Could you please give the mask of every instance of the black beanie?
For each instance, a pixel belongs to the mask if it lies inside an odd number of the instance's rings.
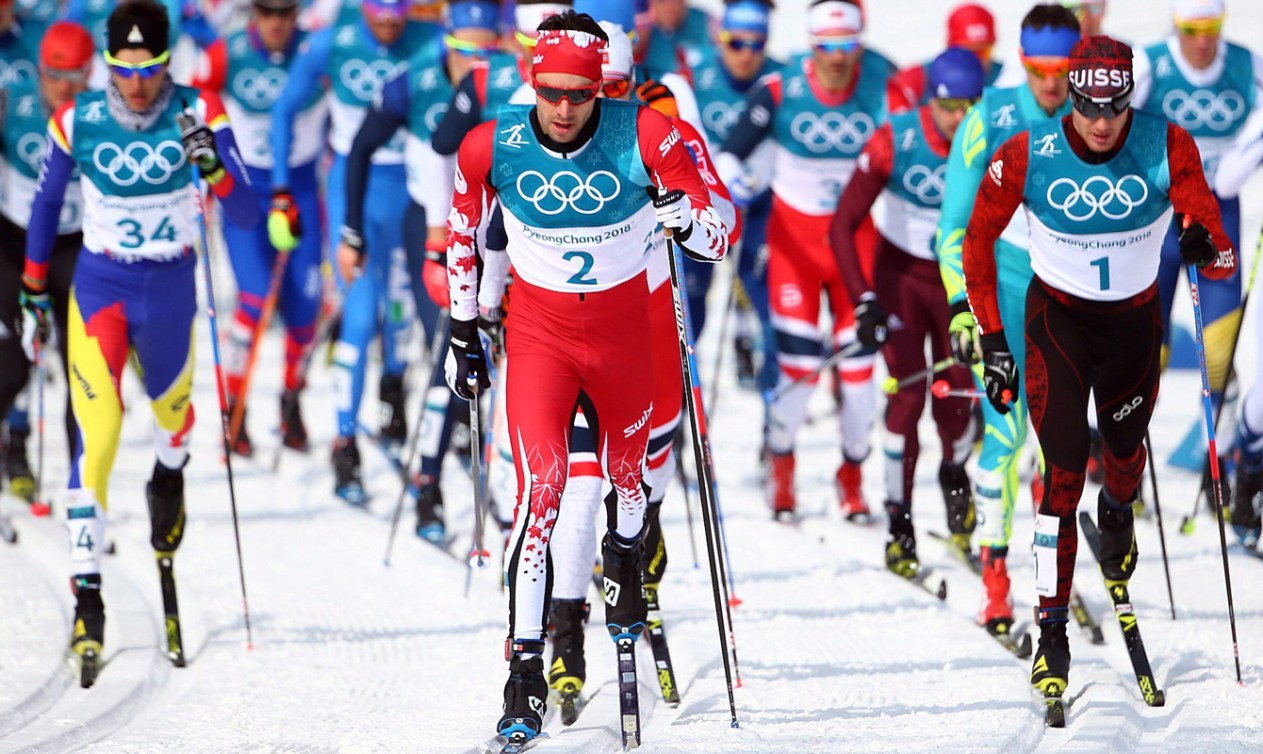
[[[107,46],[111,55],[115,55],[121,50],[138,48],[148,50],[157,58],[169,49],[169,20],[166,9],[154,0],[125,0],[116,7],[108,18]]]

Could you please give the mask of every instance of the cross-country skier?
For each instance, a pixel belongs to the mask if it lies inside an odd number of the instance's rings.
[[[1165,118],[1189,131],[1198,145],[1207,182],[1214,186],[1215,174],[1223,154],[1253,112],[1263,109],[1263,60],[1246,49],[1220,38],[1226,13],[1223,0],[1171,0],[1174,33],[1161,42],[1146,48],[1137,57],[1135,106]],[[1232,344],[1241,321],[1241,275],[1235,275],[1221,280],[1207,281],[1200,289],[1205,325],[1206,357],[1214,406],[1223,401],[1228,385]],[[1173,225],[1167,233],[1158,280],[1168,347],[1170,314],[1182,266],[1179,250],[1179,229]],[[1224,227],[1235,249],[1239,247],[1241,230],[1240,199],[1217,198]],[[1235,429],[1231,426],[1236,414],[1232,398],[1222,412],[1228,426],[1216,431],[1225,441],[1219,446],[1221,459],[1227,458],[1234,446]],[[1263,434],[1241,426],[1242,439],[1246,445],[1263,442]],[[1263,470],[1263,456],[1247,454],[1245,461]],[[1202,479],[1211,500],[1208,460]],[[1222,480],[1227,501],[1229,485],[1226,475]]]
[[[40,44],[39,73],[36,81],[16,80],[0,91],[0,140],[3,150],[3,188],[0,192],[0,237],[4,238],[0,255],[0,322],[10,325],[20,319],[19,296],[31,207],[43,159],[49,116],[86,89],[95,48],[85,29],[68,21],[51,25]],[[28,332],[26,344],[6,326],[0,339],[0,415],[9,414],[8,431],[4,442],[3,465],[13,495],[34,502],[35,483],[26,454],[26,442],[30,429],[25,412],[10,412],[19,394],[29,382],[35,332]],[[78,184],[68,187],[49,263],[47,291],[50,295],[59,334],[57,342],[63,365],[68,363],[66,352],[69,292],[82,237],[83,201]],[[65,420],[71,456],[78,432],[67,400]]]
[[[539,734],[548,691],[541,658],[550,582],[548,545],[566,478],[570,419],[580,401],[588,420],[596,424],[598,455],[614,490],[603,549],[608,625],[614,638],[636,638],[646,621],[639,564],[645,512],[642,468],[652,412],[652,364],[644,249],[661,225],[671,230],[683,250],[705,258],[721,260],[727,248],[726,227],[711,207],[707,191],[676,129],[658,112],[625,103],[595,100],[602,81],[602,55],[607,35],[589,16],[565,13],[541,23],[531,73],[538,99],[534,106],[502,108],[495,121],[481,125],[466,138],[459,151],[448,250],[452,315],[451,387],[465,399],[489,383],[477,331],[476,229],[492,197],[500,199],[515,271],[507,385],[508,420],[518,474],[519,503],[508,559],[510,672],[498,731],[509,738],[528,739]],[[650,187],[661,190],[652,207],[645,196]],[[564,187],[588,186],[580,195]]]
[[[1044,453],[1047,482],[1036,520],[1034,550],[1040,638],[1031,676],[1032,685],[1047,697],[1059,697],[1066,688],[1070,657],[1066,632],[1067,610],[1078,543],[1076,512],[1084,486],[1089,444],[1087,416],[1089,393],[1094,395],[1103,442],[1105,484],[1098,497],[1097,518],[1101,534],[1101,570],[1108,584],[1126,584],[1137,566],[1133,510],[1146,460],[1143,442],[1158,392],[1162,325],[1157,281],[1163,236],[1174,215],[1182,229],[1178,243],[1184,263],[1197,265],[1206,277],[1222,280],[1236,272],[1236,252],[1221,226],[1217,203],[1207,184],[1196,144],[1186,130],[1157,116],[1130,108],[1135,89],[1131,48],[1105,36],[1083,38],[1070,53],[1071,116],[1038,124],[1006,141],[993,156],[979,190],[964,242],[964,267],[970,303],[980,325],[987,399],[1001,414],[1010,410],[1003,393],[1015,394],[1024,376],[1033,423]],[[996,243],[1019,205],[1029,215],[1033,279],[1026,297],[1026,374],[1021,375],[1010,346],[1013,340],[1000,313]]]
[[[983,179],[992,153],[1011,136],[1033,125],[1056,121],[1068,113],[1068,53],[1080,38],[1077,19],[1066,9],[1056,4],[1034,5],[1023,20],[1021,31],[1021,59],[1026,71],[1027,83],[1014,89],[986,88],[982,100],[969,111],[950,152],[936,243],[941,272],[952,316],[949,325],[953,355],[962,363],[972,364],[979,386],[982,380],[975,319],[967,301],[962,265],[962,242],[979,184]],[[979,620],[994,635],[1008,635],[1014,621],[1006,558],[1018,485],[1018,462],[1027,437],[1026,402],[1020,384],[1007,414],[1001,414],[984,401],[981,408],[985,426],[975,482],[979,553],[983,566],[984,591]],[[1010,343],[1018,371],[1024,370],[1025,340],[1018,335],[1024,328],[1025,297],[1032,275],[1028,251],[1030,243],[1024,214],[1017,214],[997,244],[998,251],[1000,315],[1010,335]]]
[[[773,201],[767,234],[769,250],[768,288],[779,353],[780,381],[783,385],[808,376],[822,364],[825,348],[818,328],[822,293],[827,293],[832,321],[830,347],[843,349],[855,342],[853,311],[827,237],[838,199],[853,173],[862,148],[886,117],[886,86],[895,68],[886,58],[862,45],[863,14],[856,1],[816,0],[807,16],[813,51],[793,59],[779,72],[767,76],[749,97],[748,109],[740,116],[716,161],[724,185],[735,185],[746,161],[766,138],[775,142]],[[842,406],[840,412],[843,462],[836,474],[839,500],[844,514],[857,519],[870,515],[861,491],[861,463],[868,455],[876,399],[872,376],[874,353],[868,349],[841,360],[840,375]],[[797,504],[794,489],[794,441],[815,384],[814,378],[788,389],[769,407],[765,441],[770,467],[768,499],[777,515],[792,514]],[[870,223],[866,223],[859,243],[864,266],[870,265],[876,240]]]
[[[365,0],[358,13],[346,16],[342,23],[309,35],[290,67],[288,81],[274,105],[272,115],[272,207],[267,225],[272,243],[277,249],[294,248],[303,234],[320,234],[320,217],[304,214],[294,195],[288,158],[300,147],[295,120],[327,80],[331,119],[330,144],[335,156],[326,178],[326,215],[329,228],[341,228],[345,220],[346,157],[366,112],[388,77],[424,44],[432,43],[438,27],[407,22],[405,0]],[[362,504],[366,498],[360,476],[360,458],[356,436],[370,341],[381,328],[383,360],[380,394],[382,405],[381,437],[390,452],[397,452],[407,435],[404,411],[404,341],[412,320],[404,255],[402,218],[408,202],[404,165],[404,132],[400,129],[386,146],[374,153],[368,193],[375,197],[365,218],[363,273],[338,264],[345,290],[338,343],[333,353],[337,388],[337,433],[332,452],[336,493],[353,504]]]
[[[1079,22],[1081,36],[1098,35],[1102,33],[1102,25],[1106,10],[1106,0],[1061,0],[1061,5],[1072,11]]]
[[[682,60],[687,71],[713,55],[711,31],[713,20],[709,14],[701,8],[689,5],[688,0],[648,0],[649,15],[652,20],[646,48],[642,55],[645,60],[650,61],[649,67],[663,71],[675,69],[670,64]],[[654,61],[663,61],[662,65],[655,65]]]
[[[199,216],[194,171],[200,174],[227,214],[246,228],[260,216],[219,97],[174,84],[168,72],[168,21],[165,9],[153,0],[127,0],[109,15],[106,57],[111,79],[106,91],[80,94],[53,114],[48,127],[48,145],[32,207],[23,280],[24,331],[47,318],[49,268],[67,188],[77,168],[84,198],[83,244],[74,277],[67,330],[71,401],[80,431],[65,504],[71,557],[72,588],[77,597],[71,650],[86,659],[100,655],[104,624],[100,569],[109,481],[122,423],[120,384],[130,351],[136,356],[155,418],[156,461],[147,492],[155,551],[170,555],[184,535],[183,468],[189,457],[185,446],[194,418],[190,394],[194,364],[192,339],[196,300],[194,275]],[[175,116],[194,112],[200,125],[181,133]]]
[[[866,348],[881,348],[891,377],[899,381],[926,369],[926,338],[934,363],[952,355],[947,331],[950,315],[934,251],[934,237],[943,195],[943,180],[949,149],[968,108],[983,95],[985,71],[975,54],[963,48],[951,47],[927,65],[926,78],[931,97],[929,104],[896,116],[879,128],[861,153],[857,170],[839,200],[830,235],[843,281],[855,306],[856,337]],[[911,512],[919,445],[917,426],[927,397],[925,382],[916,382],[890,396],[885,412],[886,508],[890,520],[885,565],[902,576],[915,576],[919,568]],[[935,399],[931,409],[941,441],[943,458],[937,474],[947,508],[947,522],[953,544],[967,554],[974,525],[973,495],[965,468],[973,443],[970,401],[962,398]],[[854,236],[880,195],[884,208],[874,217],[880,240],[871,275],[862,270]],[[953,388],[966,389],[971,381],[967,370],[957,365],[941,374]]]
[[[238,307],[225,346],[225,369],[230,417],[247,398],[242,392],[251,348],[279,254],[284,256],[277,306],[286,325],[283,389],[280,399],[281,440],[287,447],[305,451],[308,439],[298,399],[304,386],[300,367],[315,335],[316,319],[321,302],[321,238],[318,232],[302,234],[296,247],[279,249],[271,244],[264,224],[245,229],[226,217],[223,230],[238,289]],[[254,188],[265,214],[271,205],[272,149],[272,108],[286,83],[297,50],[309,36],[297,28],[298,0],[254,0],[247,28],[213,44],[200,58],[193,86],[221,93]],[[295,118],[295,141],[289,153],[289,190],[303,217],[314,218],[319,214],[319,185],[316,167],[324,151],[323,131],[329,108],[318,92],[312,92]],[[233,444],[233,452],[251,456],[252,444],[243,418]]]
[[[968,3],[956,7],[948,17],[946,46],[966,48],[976,54],[985,70],[985,83],[989,86],[995,84],[1004,64],[991,56],[996,41],[995,22],[992,15],[983,5]],[[901,70],[891,78],[889,94],[890,110],[895,113],[929,103],[934,94],[931,88],[927,86],[928,63]]]
[[[407,130],[405,146],[409,204],[402,221],[409,271],[434,277],[426,286],[418,276],[410,282],[418,310],[449,307],[446,268],[426,261],[427,253],[446,254],[446,218],[450,209],[454,158],[438,156],[429,143],[454,94],[454,86],[464,79],[472,64],[494,53],[498,42],[496,4],[482,0],[458,0],[447,5],[446,33],[441,47],[424,46],[385,85],[367,114],[352,145],[347,163],[346,192],[347,211],[338,257],[351,257],[358,263],[363,254],[364,220],[371,155],[387,143],[401,127]],[[442,463],[457,418],[468,422],[465,405],[449,405],[440,424],[422,420],[422,463],[418,479],[417,533],[436,542],[444,541],[443,502],[440,486]],[[436,370],[434,388],[444,391],[444,402],[449,394],[442,382],[442,374]]]

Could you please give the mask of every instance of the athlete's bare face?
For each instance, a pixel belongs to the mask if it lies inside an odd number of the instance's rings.
[[[574,104],[564,97],[554,104],[537,93],[536,100],[536,110],[540,125],[546,135],[556,142],[564,144],[573,141],[591,116],[595,105],[595,97],[581,104]],[[575,74],[549,72],[539,74],[535,79],[539,86],[568,90],[577,90],[590,89],[594,83],[591,79]]]
[[[294,36],[297,26],[297,6],[281,10],[269,9],[255,4],[252,11],[252,20],[261,40],[266,48],[272,52],[282,52],[288,48]]]
[[[1041,108],[1050,114],[1061,107],[1068,97],[1068,77],[1064,75],[1049,75],[1033,72],[1028,70],[1026,74],[1028,85]]]
[[[1091,151],[1100,153],[1107,152],[1116,146],[1128,120],[1128,110],[1114,117],[1104,117],[1090,118],[1073,109],[1072,114],[1072,123],[1075,130],[1084,140]]]
[[[1194,68],[1200,70],[1208,68],[1214,61],[1217,53],[1220,36],[1219,31],[1198,31],[1192,32],[1181,30],[1177,35],[1179,45],[1182,57]]]
[[[127,105],[132,111],[140,112],[148,109],[156,99],[166,79],[166,71],[162,71],[145,79],[135,72],[126,78],[113,71],[110,76],[126,100]],[[120,62],[134,64],[144,63],[156,58],[150,51],[142,48],[127,48],[119,51],[114,57]]]

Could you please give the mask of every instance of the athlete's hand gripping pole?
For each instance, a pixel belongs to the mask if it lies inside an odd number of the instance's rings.
[[[201,168],[201,163],[195,163],[193,175],[197,205],[200,253],[205,285],[206,307],[211,339],[216,389],[220,407],[221,427],[231,511],[243,604],[243,611],[248,651],[253,648],[251,622],[244,571],[238,514],[229,440],[226,393],[220,351],[212,270],[210,262],[205,215],[205,205],[198,178],[205,175]],[[191,134],[199,128],[205,129],[204,125],[199,125],[196,117],[185,102],[183,111],[176,116],[177,124],[182,134]]]
[[[922,383],[929,377],[949,368],[957,363],[954,357],[948,357],[937,362],[922,370],[898,380],[893,376],[888,377],[882,384],[882,389],[885,394],[892,395],[910,386]],[[932,389],[936,388],[940,383],[947,384],[945,381],[939,380],[932,385]]]

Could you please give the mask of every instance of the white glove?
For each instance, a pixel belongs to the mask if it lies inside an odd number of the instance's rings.
[[[673,233],[676,240],[683,241],[691,234],[693,222],[691,201],[685,193],[677,188],[660,194],[653,202],[657,222],[665,229],[670,229]]]

